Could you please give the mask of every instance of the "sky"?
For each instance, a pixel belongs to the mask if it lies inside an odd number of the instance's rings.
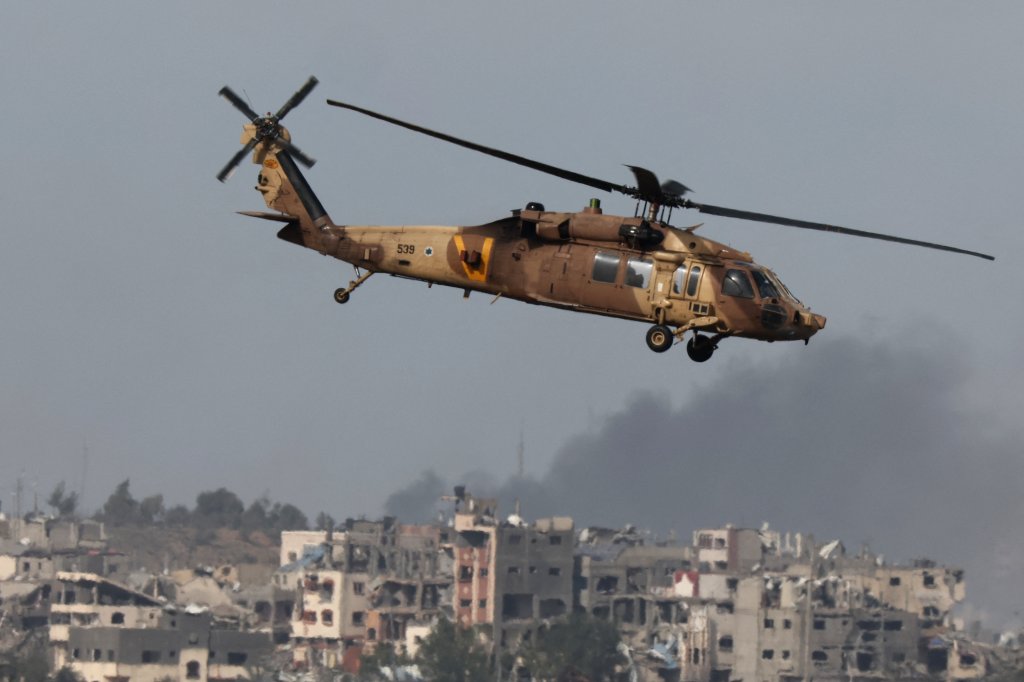
[[[967,567],[971,609],[997,621],[1017,618],[1000,589],[1020,582],[1021,389],[1024,312],[1015,260],[1024,246],[1018,202],[1024,159],[1024,52],[1021,3],[581,2],[549,3],[168,3],[12,4],[0,26],[0,88],[7,131],[0,170],[5,210],[0,258],[0,502],[13,511],[15,479],[44,499],[61,480],[95,510],[125,477],[137,498],[161,492],[169,503],[193,504],[198,492],[226,486],[248,502],[262,494],[337,518],[421,510],[434,489],[462,481],[525,500],[524,515],[573,514],[580,523],[642,523],[663,532],[730,523],[801,530],[902,558],[925,555]],[[643,325],[546,309],[381,276],[372,278],[341,308],[331,293],[352,278],[352,267],[276,239],[274,225],[235,214],[264,208],[247,161],[226,185],[214,176],[238,148],[243,117],[216,93],[228,84],[258,111],[275,110],[312,74],[321,84],[286,120],[296,145],[319,161],[306,175],[336,224],[472,224],[496,219],[531,200],[574,211],[598,195],[608,213],[633,214],[634,204],[325,105],[330,97],[613,182],[631,183],[626,163],[644,166],[693,188],[696,201],[945,243],[996,255],[996,262],[879,242],[676,212],[673,222],[752,253],[829,323],[808,345],[727,340],[708,364],[693,364],[679,348],[657,355],[645,348]],[[519,438],[525,445],[526,478],[516,477]]]

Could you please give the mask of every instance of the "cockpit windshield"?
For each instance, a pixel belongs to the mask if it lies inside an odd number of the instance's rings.
[[[779,298],[780,296],[779,292],[775,285],[764,272],[756,268],[752,268],[750,273],[754,280],[758,290],[759,294],[762,299]]]
[[[767,274],[783,294],[794,302],[801,303],[800,301],[779,278],[775,273],[769,270],[765,270],[765,274]]]
[[[754,263],[738,261],[733,268],[727,270],[722,282],[722,294],[740,298],[754,298],[756,292],[760,299],[772,299],[785,298],[800,305],[800,302],[779,279],[775,273]],[[754,286],[750,285],[752,279]]]

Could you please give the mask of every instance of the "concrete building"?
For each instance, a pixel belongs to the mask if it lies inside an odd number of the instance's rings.
[[[496,500],[475,498],[459,487],[455,495],[454,535],[450,547],[454,561],[454,592],[451,605],[456,621],[465,626],[488,625],[493,642],[501,649],[515,648],[520,640],[543,622],[570,613],[573,605],[574,525],[570,517],[545,518],[528,524],[515,512],[505,521],[498,521]]]
[[[282,559],[292,560],[275,573],[275,583],[278,588],[294,590],[294,608],[291,621],[291,637],[296,642],[295,657],[298,664],[308,664],[311,657],[338,663],[350,648],[369,649],[381,642],[404,644],[408,625],[431,621],[450,600],[452,562],[442,549],[441,530],[438,526],[403,525],[390,517],[380,521],[348,520],[343,527],[331,532],[282,533]]]
[[[266,658],[273,650],[269,639],[265,634],[220,630],[214,629],[209,613],[190,614],[182,612],[164,615],[154,626],[143,628],[94,627],[90,628],[72,627],[69,631],[67,664],[86,681],[117,680],[124,682],[155,682],[166,679],[203,681],[211,680],[248,679],[267,664]]]

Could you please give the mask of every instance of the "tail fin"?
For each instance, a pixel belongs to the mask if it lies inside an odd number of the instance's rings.
[[[277,147],[272,141],[257,147],[252,161],[261,167],[255,189],[261,193],[268,208],[289,216],[298,229],[287,227],[282,230],[281,238],[325,253],[332,249],[336,241],[330,230],[334,225],[326,211],[288,151]],[[282,134],[287,135],[287,131],[282,128]]]
[[[227,180],[247,153],[253,152],[252,162],[261,167],[256,189],[262,193],[268,208],[284,213],[290,225],[281,231],[283,238],[326,253],[336,244],[338,235],[330,229],[334,225],[296,164],[296,160],[310,168],[315,162],[291,143],[288,131],[280,124],[280,120],[306,97],[318,82],[315,77],[311,77],[275,114],[268,113],[261,118],[226,85],[219,93],[250,120],[244,125],[241,142],[243,146],[232,158],[217,176],[222,182]],[[292,223],[298,227],[299,235],[291,227]]]

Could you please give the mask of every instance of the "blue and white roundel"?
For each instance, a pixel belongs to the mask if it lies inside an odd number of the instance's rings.
[[[424,249],[423,253],[428,257],[433,255],[433,247],[429,246],[428,246]]]

